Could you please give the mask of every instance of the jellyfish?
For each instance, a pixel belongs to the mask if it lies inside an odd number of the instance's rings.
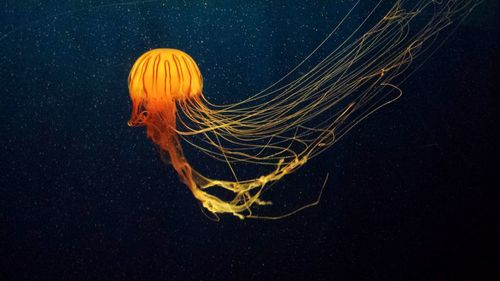
[[[313,205],[318,202],[310,203],[282,215],[270,216],[256,214],[255,209],[261,210],[272,203],[264,198],[266,188],[292,173],[329,148],[360,122],[379,109],[397,100],[403,94],[398,85],[409,76],[408,67],[437,40],[437,34],[454,23],[462,21],[481,0],[425,0],[413,1],[397,0],[378,17],[373,26],[365,26],[376,16],[375,9],[383,9],[380,1],[366,19],[348,38],[303,72],[298,71],[309,64],[314,56],[335,33],[338,26],[300,63],[280,79],[265,89],[239,102],[223,105],[213,103],[203,94],[203,79],[199,68],[193,58],[184,52],[176,49],[153,49],[140,56],[132,66],[128,82],[133,111],[128,126],[145,126],[149,138],[154,142],[188,188],[205,209],[215,215],[229,213],[241,218],[281,218]],[[228,168],[231,177],[220,179],[208,176],[193,167],[183,151],[183,145],[188,145],[217,162],[223,162]],[[260,174],[245,178],[240,175],[250,166]],[[350,16],[359,1],[341,20],[341,24]],[[227,192],[226,196],[220,196],[219,189]]]
[[[129,77],[129,90],[132,103],[132,116],[128,123],[129,126],[145,126],[147,130],[147,135],[165,154],[169,163],[173,166],[182,181],[191,191],[196,199],[200,201],[206,209],[214,213],[232,213],[243,219],[241,213],[254,204],[267,204],[259,199],[260,191],[252,194],[250,191],[256,187],[264,188],[265,177],[257,181],[237,182],[219,181],[208,179],[194,170],[185,158],[176,127],[177,106],[185,109],[202,105],[202,97],[203,81],[199,68],[195,62],[189,55],[182,51],[174,49],[153,49],[140,56],[132,67]],[[212,185],[218,185],[237,193],[236,198],[227,202],[203,190]]]

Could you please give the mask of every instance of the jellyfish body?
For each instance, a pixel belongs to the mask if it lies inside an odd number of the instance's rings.
[[[253,188],[256,184],[212,180],[203,176],[194,170],[186,159],[176,130],[177,106],[181,107],[192,106],[196,104],[201,105],[203,82],[202,76],[197,65],[189,55],[179,50],[173,49],[154,49],[145,53],[136,60],[130,72],[128,83],[130,96],[132,103],[132,113],[128,126],[146,126],[148,137],[159,146],[160,150],[165,153],[168,161],[174,168],[182,181],[191,191],[204,207],[213,213],[232,213],[242,218],[239,213],[247,209],[254,203],[265,204],[265,202],[258,200],[259,194],[250,195],[244,188]],[[204,189],[215,185],[219,185],[238,192],[235,199],[229,201],[225,201],[204,191]]]
[[[186,185],[192,186],[191,168],[185,159],[178,137],[175,132],[176,120],[176,102],[184,103],[190,100],[197,100],[201,94],[203,85],[200,72],[196,64],[190,56],[181,51],[173,49],[155,49],[145,53],[136,61],[129,75],[129,91],[132,102],[132,115],[128,125],[133,126],[146,125],[148,135],[163,151],[167,152],[170,161]]]

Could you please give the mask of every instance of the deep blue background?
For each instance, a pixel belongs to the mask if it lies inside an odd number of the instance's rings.
[[[126,80],[131,64],[144,51],[158,46],[183,49],[196,59],[204,76],[206,96],[215,102],[226,103],[239,100],[261,89],[284,74],[318,44],[352,5],[352,1],[278,1],[274,3],[263,1],[176,1],[113,5],[98,1],[12,1],[0,3],[0,152],[0,280],[409,280],[493,280],[494,258],[499,253],[492,247],[498,236],[498,175],[499,87],[499,67],[498,4],[487,0],[424,65],[420,70],[403,84],[404,96],[359,125],[329,151],[280,183],[284,187],[291,186],[315,197],[310,185],[319,186],[326,172],[330,172],[330,178],[320,205],[281,221],[240,220],[226,215],[218,224],[207,219],[186,187],[181,184],[172,169],[161,162],[157,152],[142,130],[126,127],[130,111]],[[373,3],[365,0],[350,20],[353,25],[364,17]],[[334,40],[339,40],[349,32],[349,25]],[[205,167],[214,163],[196,163]]]

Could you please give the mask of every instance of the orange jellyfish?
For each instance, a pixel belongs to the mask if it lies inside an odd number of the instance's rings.
[[[214,214],[230,213],[240,218],[280,218],[316,204],[318,200],[284,215],[273,217],[252,214],[258,205],[272,204],[262,199],[262,195],[269,185],[292,173],[333,145],[357,124],[382,107],[391,103],[401,96],[402,92],[396,84],[407,77],[396,80],[421,53],[429,48],[428,42],[433,42],[438,33],[450,26],[454,21],[461,22],[481,0],[419,0],[415,1],[395,0],[393,5],[382,12],[373,27],[366,27],[366,20],[343,42],[318,62],[310,63],[313,56],[335,32],[338,27],[309,55],[300,64],[269,87],[237,103],[225,105],[213,104],[203,96],[203,78],[195,61],[184,52],[174,49],[156,49],[148,51],[137,59],[130,72],[128,84],[132,105],[132,115],[128,125],[133,126],[145,126],[149,138],[158,145],[183,182],[207,210]],[[184,155],[181,141],[214,160],[225,163],[231,173],[231,179],[213,179],[204,175],[193,168]],[[377,5],[368,17],[374,17],[382,6]],[[341,25],[351,14],[354,7],[341,19]],[[254,175],[247,175],[249,170],[258,172]],[[224,197],[217,191],[225,191]]]
[[[148,137],[160,147],[162,151],[167,152],[168,159],[179,175],[182,182],[187,185],[198,199],[203,200],[202,196],[197,189],[194,181],[192,168],[185,158],[176,130],[176,103],[181,104],[199,102],[203,87],[203,80],[198,67],[192,58],[184,52],[174,49],[154,49],[142,55],[133,66],[129,76],[129,90],[132,103],[132,115],[128,126],[146,126]]]
[[[177,105],[181,107],[192,106],[196,104],[201,105],[203,81],[199,68],[191,57],[182,51],[174,49],[153,49],[139,57],[131,69],[128,82],[130,97],[132,101],[132,115],[128,123],[129,126],[146,126],[148,137],[159,146],[162,152],[166,152],[169,161],[178,174],[181,180],[191,191],[197,200],[201,201],[203,206],[213,213],[232,213],[241,218],[243,217],[240,213],[247,209],[253,204],[267,204],[259,199],[260,192],[250,195],[249,190],[256,185],[248,182],[244,183],[236,183],[212,180],[204,177],[194,170],[185,158],[177,132],[176,127]],[[220,185],[237,192],[237,196],[231,201],[225,201],[202,190],[214,185]]]
[[[193,187],[192,170],[184,156],[176,131],[176,103],[199,102],[203,86],[203,80],[197,65],[190,56],[181,51],[173,49],[156,49],[145,53],[136,61],[129,75],[129,90],[133,108],[129,126],[145,125],[147,129],[147,134],[163,151],[167,152],[170,161],[184,183],[189,187]]]

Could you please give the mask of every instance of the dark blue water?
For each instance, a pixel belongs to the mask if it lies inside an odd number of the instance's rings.
[[[244,99],[283,75],[313,49],[352,6],[354,1],[185,1],[110,4],[102,1],[5,1],[0,4],[0,280],[410,280],[485,280],[492,276],[494,253],[489,244],[498,239],[498,197],[489,195],[498,185],[499,78],[498,4],[494,0],[483,3],[418,71],[401,85],[405,93],[398,101],[373,115],[320,157],[280,183],[306,199],[315,197],[326,173],[331,174],[320,205],[281,221],[240,220],[227,215],[217,224],[205,218],[196,201],[171,168],[164,164],[143,130],[126,126],[130,111],[127,84],[128,71],[137,57],[148,49],[163,47],[182,49],[195,58],[204,76],[205,94],[213,102],[228,103]],[[366,16],[375,1],[364,1],[349,19],[353,27]],[[329,43],[333,46],[351,32],[349,25]],[[194,166],[209,167],[213,162],[193,163]]]

